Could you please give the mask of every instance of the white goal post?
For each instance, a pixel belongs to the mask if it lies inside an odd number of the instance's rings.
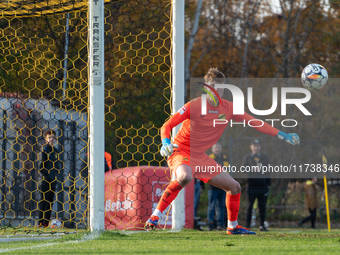
[[[89,46],[88,50],[89,62],[89,105],[90,123],[89,142],[89,156],[90,172],[89,179],[90,189],[89,196],[90,210],[89,214],[90,220],[90,228],[91,232],[104,231],[104,195],[104,168],[105,170],[104,161],[105,140],[104,113],[105,109],[104,106],[105,102],[104,97],[104,17],[104,0],[89,0],[89,14],[88,18],[89,30]]]
[[[104,152],[105,148],[104,105],[105,104],[104,95],[104,0],[89,0],[89,14],[88,18],[89,30],[89,48],[88,52],[89,58],[89,108],[90,120],[89,137],[90,145],[89,149],[90,189],[89,195],[90,211],[90,231],[104,231],[104,220],[105,215],[104,210]],[[178,111],[184,104],[184,85],[185,81],[184,70],[184,58],[185,54],[184,45],[184,19],[185,1],[181,0],[172,0],[172,7],[172,92],[172,114]],[[185,188],[178,195],[173,203],[172,212],[172,228],[178,230],[184,228],[185,218],[185,211],[184,198]],[[178,132],[179,126],[173,129],[173,136]]]
[[[173,0],[172,3],[172,92],[172,114],[176,113],[184,104],[184,92],[185,76],[184,72],[185,68],[185,35],[184,30],[185,24],[184,20],[185,10],[185,1],[181,0]],[[183,228],[185,223],[185,188],[180,191],[178,195],[172,204],[172,229],[179,230]],[[173,138],[180,128],[180,127],[178,126],[173,129],[172,136]],[[173,172],[172,179],[176,178],[175,177]]]

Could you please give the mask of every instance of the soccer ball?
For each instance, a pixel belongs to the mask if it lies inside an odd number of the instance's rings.
[[[303,70],[301,76],[301,78],[303,86],[310,90],[318,90],[322,88],[326,83],[328,79],[328,75],[327,71],[322,65],[313,63],[306,66]]]
[[[62,226],[62,222],[57,219],[53,219],[50,223],[50,228],[55,228],[55,229],[63,227]]]

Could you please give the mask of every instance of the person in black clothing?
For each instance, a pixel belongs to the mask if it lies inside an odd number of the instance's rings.
[[[62,163],[59,159],[59,155],[60,151],[55,147],[53,145],[55,141],[55,131],[48,129],[43,134],[46,143],[43,147],[40,157],[40,162],[39,169],[42,176],[42,181],[40,182],[41,200],[39,203],[39,226],[44,227],[48,227],[51,215],[51,211],[53,203],[57,182],[57,178],[60,173],[62,169]]]
[[[266,210],[266,206],[271,180],[268,178],[248,178],[248,191],[247,189],[248,196],[248,203],[246,219],[246,227],[250,228],[251,219],[253,206],[256,198],[258,199],[258,204],[260,216],[260,224],[259,231],[268,231],[264,225],[265,219]],[[259,139],[253,139],[250,145],[251,153],[245,156],[242,164],[243,166],[256,167],[256,165],[260,171],[260,166],[269,166],[269,160],[267,156],[261,153],[261,145]]]

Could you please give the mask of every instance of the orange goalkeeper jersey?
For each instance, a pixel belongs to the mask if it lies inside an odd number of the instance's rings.
[[[174,143],[178,145],[180,149],[190,151],[190,154],[199,154],[204,153],[216,143],[229,123],[231,119],[237,122],[244,122],[247,126],[250,119],[251,121],[249,124],[259,131],[268,135],[275,136],[278,134],[279,130],[264,122],[256,119],[250,115],[246,113],[242,115],[233,115],[233,103],[222,98],[222,104],[216,107],[212,106],[207,102],[207,115],[201,115],[201,98],[199,97],[190,101],[186,104],[167,121],[164,124],[161,129],[161,139],[170,138],[170,133],[173,128],[182,123],[182,125],[178,133],[174,139]],[[215,127],[214,124],[214,119],[215,121]]]

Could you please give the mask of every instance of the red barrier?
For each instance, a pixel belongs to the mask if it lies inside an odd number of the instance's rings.
[[[114,229],[139,230],[144,229],[144,224],[155,209],[160,198],[170,181],[170,170],[166,167],[143,166],[139,167],[129,167],[110,171],[105,173],[105,229]],[[193,228],[194,220],[193,221],[194,209],[194,182],[192,181],[185,189],[185,228]],[[166,228],[171,228],[172,218],[171,211],[167,217],[167,209],[163,214],[161,222],[161,228],[166,222]]]

